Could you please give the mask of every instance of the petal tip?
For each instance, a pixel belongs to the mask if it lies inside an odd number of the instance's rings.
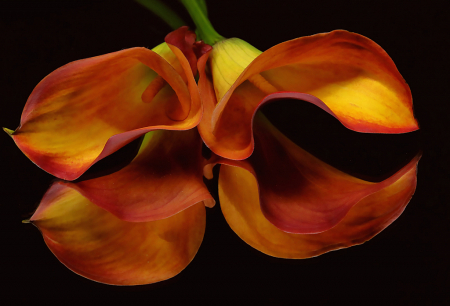
[[[13,133],[16,131],[3,127],[3,129],[9,136],[13,136]]]
[[[210,180],[213,179],[213,167],[216,165],[214,164],[208,164],[204,166],[203,171],[203,175],[206,179]]]
[[[215,200],[211,198],[212,199],[207,199],[203,201],[203,202],[205,206],[205,207],[212,208],[215,206],[216,202]]]

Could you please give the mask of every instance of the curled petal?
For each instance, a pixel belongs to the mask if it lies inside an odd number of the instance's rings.
[[[91,202],[105,209],[125,221],[140,222],[157,220],[169,217],[203,200],[207,206],[213,206],[215,202],[203,182],[202,175],[203,159],[201,153],[201,140],[195,128],[187,131],[169,131],[161,130],[150,132],[145,136],[143,143],[138,154],[131,163],[117,172],[104,176],[76,183],[64,183],[78,191]]]
[[[197,58],[193,48],[194,42],[195,44],[196,37],[195,33],[189,30],[187,26],[183,26],[177,30],[170,33],[165,37],[165,42],[170,45],[175,46],[184,56],[187,59],[194,76],[197,72]]]
[[[410,89],[398,71],[392,60],[382,48],[366,37],[341,30],[295,39],[275,46],[259,55],[252,51],[254,59],[245,69],[241,66],[242,72],[236,79],[237,68],[230,72],[225,61],[221,66],[217,59],[211,58],[212,79],[214,97],[208,97],[215,108],[209,118],[205,117],[210,122],[210,129],[201,133],[207,145],[217,154],[232,159],[245,159],[253,152],[253,142],[251,129],[253,116],[265,97],[265,102],[281,97],[288,92],[291,98],[304,99],[303,94],[315,98],[315,104],[326,110],[348,128],[360,132],[383,133],[402,133],[417,130],[418,126],[413,114]],[[226,50],[244,46],[239,41],[229,40],[220,43],[231,45]],[[199,80],[200,85],[206,87],[207,81],[205,77]],[[209,56],[219,58],[219,53]],[[204,138],[205,133],[213,134]],[[224,79],[232,82],[227,84]]]
[[[210,56],[210,70],[214,85],[214,90],[216,95],[217,101],[221,101],[226,93],[239,78],[242,73],[262,52],[246,42],[237,38],[230,38],[215,44]]]
[[[35,88],[29,98],[22,115],[20,127],[11,134],[17,145],[33,162],[46,171],[58,177],[68,180],[75,180],[94,163],[147,132],[157,129],[184,130],[195,127],[201,119],[201,104],[197,88],[188,62],[182,54],[173,54],[170,48],[177,48],[162,44],[153,51],[143,48],[132,48],[100,56],[72,62],[56,70],[43,79]]]
[[[339,224],[327,231],[316,234],[299,234],[287,233],[276,227],[266,219],[261,210],[258,194],[258,185],[254,176],[248,171],[242,168],[222,165],[219,176],[219,193],[221,208],[228,223],[235,233],[248,244],[264,253],[275,257],[286,258],[304,258],[313,257],[334,250],[344,248],[363,243],[376,235],[398,218],[405,208],[413,194],[416,186],[416,159],[406,167],[407,168],[403,175],[389,185],[363,199],[349,211]]]
[[[206,146],[207,146],[214,152],[219,155],[223,155],[219,151],[221,147],[218,140],[212,132],[213,128],[211,118],[212,118],[212,114],[216,105],[216,99],[213,85],[211,77],[207,73],[205,68],[209,57],[211,53],[211,49],[207,52],[198,59],[197,65],[199,74],[199,78],[198,87],[200,94],[202,102],[203,110],[203,117],[198,126],[198,130]],[[225,146],[226,142],[223,143]]]
[[[218,161],[222,163],[240,166],[252,172],[258,181],[259,187],[261,209],[265,217],[278,228],[286,232],[307,234],[324,232],[336,226],[345,216],[351,208],[364,198],[392,184],[405,174],[417,163],[419,156],[391,177],[379,183],[374,183],[361,180],[344,173],[319,160],[293,143],[272,126],[263,116],[258,116],[255,121],[255,151],[249,159],[244,162],[238,161]]]
[[[55,183],[44,196],[39,207],[31,219],[40,230],[48,247],[63,264],[76,273],[90,279],[104,283],[118,285],[133,285],[154,283],[173,277],[185,268],[194,257],[202,241],[205,228],[205,209],[201,202],[169,218],[161,220],[148,222],[129,222],[123,221],[106,211],[93,204],[75,190],[61,183]]]

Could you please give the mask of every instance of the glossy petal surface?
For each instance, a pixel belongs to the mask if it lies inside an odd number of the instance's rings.
[[[112,174],[76,183],[65,183],[77,190],[90,201],[114,214],[122,220],[138,222],[157,220],[169,217],[201,201],[210,206],[214,205],[213,199],[203,182],[202,167],[204,162],[201,152],[202,143],[196,129],[185,131],[168,131],[162,130],[150,132],[145,136],[139,153],[129,165]]]
[[[257,179],[259,187],[261,209],[266,218],[277,227],[286,232],[308,234],[326,231],[337,225],[354,205],[367,196],[390,185],[401,177],[409,168],[405,167],[389,178],[379,183],[374,183],[361,180],[344,173],[319,160],[293,143],[271,125],[262,115],[258,114],[255,120],[255,151],[247,161],[232,161],[224,159],[215,162],[242,167],[253,173]],[[418,161],[419,155],[409,164],[414,164]]]
[[[95,162],[149,131],[157,129],[184,130],[195,127],[201,119],[201,105],[196,85],[188,62],[180,50],[175,55],[171,50],[172,46],[163,44],[155,48],[156,52],[143,48],[132,48],[100,56],[72,62],[54,71],[40,82],[29,97],[21,118],[21,125],[12,135],[17,145],[33,162],[46,171],[58,177],[68,180],[76,179]]]
[[[212,99],[214,109],[209,118],[205,115],[204,120],[210,120],[210,129],[200,132],[207,145],[218,155],[233,159],[245,159],[252,153],[253,147],[251,127],[253,116],[262,103],[282,97],[288,92],[291,98],[304,99],[305,94],[309,95],[315,104],[326,110],[348,128],[360,132],[383,133],[400,133],[413,131],[419,128],[413,115],[411,94],[408,86],[403,79],[392,60],[381,47],[366,37],[345,31],[338,30],[332,32],[299,38],[276,45],[258,56],[253,52],[254,59],[236,79],[237,64],[233,66],[224,61],[222,65],[212,57],[211,64],[214,96],[208,95],[203,100]],[[205,73],[199,82],[199,87],[212,86],[207,82],[210,77]],[[241,52],[243,57],[248,56],[248,52]],[[212,53],[211,57],[220,55]],[[231,66],[236,69],[228,71]],[[224,80],[228,80],[232,84],[228,84]],[[213,135],[203,136],[207,133]]]
[[[416,186],[416,172],[417,158],[402,169],[402,175],[382,189],[366,197],[353,207],[337,225],[327,231],[316,234],[295,234],[282,231],[267,220],[261,210],[257,181],[252,173],[243,168],[230,166],[221,166],[219,177],[219,195],[222,212],[231,228],[248,244],[266,254],[277,257],[286,258],[306,258],[316,256],[332,250],[348,247],[362,243],[370,239],[396,220],[403,211],[413,194]]]
[[[199,203],[169,218],[161,220],[148,222],[129,222],[123,221],[106,211],[93,204],[75,190],[63,184],[55,183],[44,196],[39,207],[31,219],[36,226],[40,229],[47,245],[60,261],[70,269],[87,278],[103,283],[119,285],[132,285],[153,283],[173,277],[185,268],[194,257],[202,241],[205,228],[205,209],[203,204]]]

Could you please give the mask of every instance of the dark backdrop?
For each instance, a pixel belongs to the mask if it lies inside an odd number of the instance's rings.
[[[265,255],[247,245],[228,227],[218,206],[207,210],[207,229],[202,246],[191,264],[176,277],[157,284],[133,287],[118,287],[99,284],[74,274],[59,262],[47,248],[38,230],[30,224],[21,224],[21,220],[30,216],[53,178],[29,161],[6,134],[0,135],[1,198],[0,203],[1,295],[6,304],[32,303],[42,299],[51,304],[81,298],[86,303],[100,302],[106,304],[119,298],[139,300],[143,303],[170,305],[171,301],[205,303],[209,305],[253,304],[257,301],[269,305],[302,304],[326,304],[340,300],[352,304],[417,304],[438,305],[448,303],[449,275],[449,183],[448,96],[448,20],[443,1],[428,1],[414,4],[410,1],[331,1],[259,1],[209,1],[209,16],[217,31],[225,37],[240,37],[262,50],[286,40],[336,29],[344,29],[367,36],[382,46],[393,59],[412,91],[415,115],[420,125],[420,131],[401,135],[370,135],[349,131],[326,113],[308,103],[296,101],[278,101],[263,109],[278,127],[304,148],[334,166],[359,177],[379,181],[398,169],[420,150],[424,153],[419,165],[417,190],[405,211],[391,226],[365,244],[304,260],[282,260]],[[11,129],[18,127],[21,112],[29,94],[42,78],[57,68],[69,62],[136,46],[153,47],[160,43],[171,29],[148,11],[132,1],[8,1],[0,3],[1,64],[0,83],[0,124]],[[95,172],[128,158],[134,149],[133,144],[89,171]],[[189,22],[189,18],[177,1],[166,1]],[[210,184],[213,194],[217,193],[214,182]]]

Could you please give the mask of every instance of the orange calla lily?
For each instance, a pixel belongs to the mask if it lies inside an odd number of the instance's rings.
[[[147,222],[127,222],[119,219],[91,202],[69,186],[59,183],[54,183],[44,196],[39,207],[31,219],[42,232],[45,242],[58,259],[70,269],[80,275],[99,282],[118,285],[132,285],[154,283],[174,276],[187,266],[196,253],[202,241],[205,227],[205,210],[201,202],[169,218]]]
[[[379,183],[373,183],[361,180],[344,173],[317,159],[296,145],[281,133],[262,115],[258,114],[255,120],[255,150],[251,157],[243,161],[234,161],[217,157],[212,162],[240,167],[252,173],[258,182],[261,210],[265,217],[273,224],[281,230],[289,233],[308,234],[313,234],[327,231],[339,224],[352,208],[363,199],[395,183],[407,172],[417,165],[419,157],[414,158],[408,165],[389,178]],[[237,176],[233,179],[238,182],[241,178]],[[209,172],[211,165],[205,170]]]
[[[373,133],[403,133],[418,130],[418,124],[413,114],[411,92],[392,60],[382,48],[365,36],[341,30],[304,37],[282,43],[262,52],[239,38],[221,39],[213,45],[213,50],[199,59],[199,88],[204,106],[204,116],[199,125],[199,131],[205,143],[216,155],[205,169],[205,176],[212,178],[212,167],[217,163],[222,164],[219,181],[219,197],[224,214],[232,229],[248,244],[270,255],[288,258],[304,258],[318,255],[327,251],[364,242],[374,236],[399,216],[415,190],[418,156],[396,174],[380,183],[367,182],[345,174],[315,158],[294,144],[271,125],[257,110],[264,104],[279,98],[297,99],[312,103],[329,113],[350,130]],[[380,202],[379,207],[373,208],[376,201]],[[357,223],[358,227],[347,225]]]
[[[23,111],[19,128],[14,131],[6,130],[12,137],[20,149],[38,166],[49,173],[66,180],[74,180],[87,170],[92,164],[116,151],[126,144],[150,131],[159,129],[172,130],[185,130],[193,128],[199,123],[202,115],[202,106],[192,71],[197,69],[192,61],[193,51],[185,54],[191,59],[189,63],[181,50],[169,42],[176,43],[172,37],[176,34],[178,39],[186,39],[191,43],[193,34],[184,26],[168,37],[169,43],[164,43],[151,50],[144,48],[133,48],[70,63],[56,70],[43,79],[32,92]],[[186,42],[181,41],[176,44],[185,46]]]
[[[416,185],[416,169],[418,158],[416,158],[389,180],[389,184],[378,191],[363,198],[349,210],[337,225],[326,231],[314,234],[297,234],[283,231],[268,221],[260,203],[261,199],[261,186],[258,193],[258,184],[254,175],[243,167],[221,166],[219,182],[219,194],[222,211],[229,225],[238,236],[251,246],[266,254],[276,257],[285,258],[310,258],[334,250],[348,247],[366,242],[383,230],[400,216],[414,193]],[[303,194],[305,200],[307,195]]]
[[[20,127],[14,132],[7,130],[21,150],[37,165],[56,176],[69,180],[77,178],[94,163],[145,133],[137,156],[126,166],[113,174],[76,182],[59,181],[53,184],[44,196],[37,210],[30,219],[41,231],[48,246],[61,262],[78,274],[101,283],[121,285],[148,284],[171,278],[185,268],[195,255],[202,241],[205,228],[205,206],[212,207],[216,203],[203,182],[202,141],[195,127],[201,119],[202,107],[193,72],[197,70],[196,57],[212,47],[195,42],[195,34],[185,26],[167,35],[166,42],[150,51],[144,48],[134,48],[71,63],[50,74],[33,91],[23,111]]]
[[[400,215],[413,195],[416,185],[416,170],[420,155],[418,155],[396,173],[384,181],[377,183],[367,182],[344,173],[319,160],[290,141],[267,121],[262,115],[255,116],[255,150],[250,158],[243,161],[231,160],[215,156],[205,168],[205,177],[212,177],[212,167],[216,164],[222,164],[219,175],[219,197],[222,210],[229,225],[245,242],[263,252],[276,257],[289,258],[305,258],[315,256],[333,250],[365,242],[380,232]]]
[[[37,210],[30,219],[41,231],[47,245],[60,261],[76,273],[93,280],[107,284],[126,285],[148,284],[171,278],[185,268],[193,258],[201,244],[205,228],[205,210],[202,206],[212,207],[215,203],[202,180],[201,140],[196,129],[186,131],[153,131],[146,134],[138,154],[130,164],[115,173],[97,178],[74,183],[60,181],[53,184],[44,196]]]
[[[200,60],[199,66],[200,74],[199,85],[205,110],[204,118],[198,128],[207,146],[218,155],[231,159],[244,159],[250,156],[253,151],[252,121],[255,113],[262,104],[281,98],[290,98],[302,100],[315,104],[335,117],[348,128],[359,132],[382,133],[403,133],[418,130],[418,125],[413,114],[411,93],[409,88],[396,68],[392,60],[382,48],[369,39],[361,35],[341,30],[299,38],[276,45],[265,52],[261,52],[246,42],[236,38],[226,39],[216,43],[209,56],[208,76],[205,72],[206,58]]]
[[[295,39],[261,52],[242,40],[215,36],[212,47],[196,39],[196,35],[184,26],[166,36],[165,42],[153,49],[133,48],[70,63],[54,71],[38,84],[25,105],[19,128],[14,131],[6,130],[26,156],[45,171],[65,180],[76,180],[93,164],[145,133],[139,152],[127,166],[111,174],[77,182],[59,181],[52,184],[30,220],[40,229],[49,248],[64,265],[84,277],[107,284],[132,285],[153,283],[173,277],[188,265],[200,247],[205,227],[205,206],[212,207],[216,203],[203,182],[203,177],[212,178],[213,165],[222,164],[219,179],[219,197],[224,215],[231,228],[248,244],[269,255],[285,258],[305,258],[364,242],[380,232],[401,214],[415,190],[418,155],[396,173],[382,182],[373,183],[350,176],[317,159],[284,136],[257,110],[263,104],[279,98],[292,98],[313,103],[329,113],[350,129],[361,132],[384,133],[403,133],[419,129],[413,114],[410,90],[386,52],[368,38],[342,30]],[[203,141],[213,152],[213,156],[206,162],[201,153]],[[187,8],[199,3],[181,0]],[[193,77],[199,74],[198,86]]]
[[[203,182],[202,169],[204,162],[201,152],[202,142],[195,128],[188,131],[171,131],[163,130],[153,131],[146,134],[138,154],[129,165],[111,174],[75,183],[69,182],[61,183],[76,190],[90,201],[120,218],[121,220],[133,222],[143,222],[163,219],[171,216],[203,200],[207,206],[212,207],[215,202]]]

